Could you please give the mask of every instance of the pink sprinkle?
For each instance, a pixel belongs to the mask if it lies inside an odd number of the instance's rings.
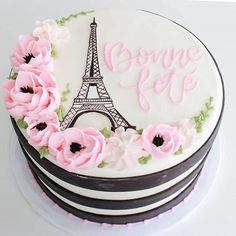
[[[182,202],[179,202],[176,206],[176,208],[180,207]]]
[[[84,224],[88,224],[89,222],[89,221],[85,219],[81,222]]]
[[[70,219],[73,219],[74,217],[74,215],[70,213],[67,214]]]
[[[180,207],[183,203],[183,201],[182,201],[178,203],[177,207]]]
[[[171,208],[171,212],[175,212],[176,210],[176,206]]]
[[[163,216],[164,215],[160,214],[156,216],[157,219],[161,219]]]
[[[145,220],[143,222],[145,225],[151,222],[150,221],[149,219]]]
[[[55,203],[54,206],[54,208],[58,208],[59,207],[58,204]]]
[[[32,178],[32,184],[36,184],[37,183],[35,179],[36,178]]]
[[[189,196],[188,196],[186,197],[185,197],[183,201],[184,203],[188,202],[189,198]]]
[[[132,227],[134,225],[132,223],[128,223],[126,224],[128,227]]]
[[[110,225],[106,223],[102,223],[101,226],[102,228],[106,228],[110,226]]]
[[[198,188],[198,184],[199,183],[195,184],[194,189],[195,190],[199,189]]]
[[[115,228],[119,227],[119,225],[117,224],[112,224],[112,227]]]
[[[46,197],[46,193],[44,192],[42,192],[41,195],[42,197]]]

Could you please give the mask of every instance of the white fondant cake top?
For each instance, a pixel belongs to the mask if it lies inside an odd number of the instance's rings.
[[[77,173],[91,176],[114,177],[125,177],[143,175],[163,170],[182,162],[198,150],[207,140],[215,128],[220,117],[223,104],[223,89],[221,77],[213,59],[202,43],[194,36],[181,26],[161,16],[143,11],[137,10],[104,10],[74,17],[60,28],[50,21],[42,27],[38,27],[34,32],[34,37],[45,37],[45,32],[50,31],[51,36],[46,35],[56,51],[57,56],[54,62],[54,74],[61,93],[69,87],[70,93],[66,92],[67,98],[61,101],[66,115],[60,127],[65,128],[74,120],[74,127],[95,128],[106,132],[113,126],[135,126],[139,132],[144,129],[142,137],[143,146],[140,150],[141,138],[133,131],[129,129],[125,132],[119,128],[106,140],[105,157],[102,167],[110,161],[113,168],[81,168],[72,171]],[[36,41],[30,35],[23,39],[12,57],[14,68],[18,72],[16,85],[11,82],[5,87],[9,90],[19,89],[24,101],[34,94],[37,89],[45,86],[45,92],[54,103],[48,109],[55,109],[59,103],[57,94],[54,90],[56,86],[49,75],[39,74],[39,85],[21,82],[26,77],[29,82],[33,76],[19,70],[28,70],[33,63],[52,72],[51,66],[52,62],[47,53],[51,49],[47,41]],[[34,136],[34,143],[43,143],[37,138],[38,133],[46,128],[52,133],[58,130],[55,116],[42,117],[35,123],[35,118],[30,117],[20,121],[22,126],[26,123],[31,125],[24,134],[28,139],[28,135]],[[92,156],[96,157],[93,163],[100,163],[97,155],[104,147],[104,141],[98,131],[87,131],[78,135],[75,130],[66,133],[69,140],[71,135],[79,138],[87,136],[89,151],[94,142],[95,151],[91,150]],[[64,137],[60,134],[49,141],[53,155],[58,155],[60,147],[54,148]],[[86,148],[78,143],[71,140],[69,147],[71,155]],[[49,160],[58,165],[58,158],[47,155],[47,148],[42,147],[41,151]],[[68,31],[71,39],[59,47],[55,39],[59,38],[61,42],[68,40]],[[68,164],[66,159],[60,158],[59,165]],[[44,104],[40,96],[39,105],[45,108]],[[25,44],[27,48],[25,54],[21,49]],[[150,152],[153,156],[161,154],[159,158],[151,158]],[[32,40],[36,48],[29,46]],[[91,162],[85,159],[85,167]],[[8,110],[15,111],[11,104]],[[11,103],[12,100],[7,97],[6,102]],[[141,160],[136,159],[139,152]],[[38,73],[34,66],[33,73]],[[27,110],[32,108],[27,104]],[[153,131],[158,133],[153,137]],[[16,115],[20,113],[18,109]],[[162,138],[167,137],[167,141]]]
[[[110,177],[140,175],[158,171],[173,166],[187,158],[201,147],[213,131],[220,116],[223,98],[223,92],[221,78],[214,62],[206,49],[198,39],[182,27],[163,17],[142,11],[120,10],[98,11],[71,21],[66,25],[71,33],[71,38],[69,43],[58,49],[58,57],[55,63],[55,75],[62,90],[68,82],[72,89],[64,108],[69,111],[74,99],[78,94],[85,71],[90,28],[89,26],[94,16],[96,17],[97,29],[98,54],[100,69],[107,91],[112,98],[116,109],[133,125],[139,128],[144,128],[151,124],[156,125],[162,123],[171,124],[186,118],[191,118],[200,112],[209,97],[214,97],[214,109],[205,124],[203,130],[189,147],[185,149],[182,155],[162,158],[157,160],[152,159],[150,164],[136,167],[128,170],[118,171],[106,168],[87,170],[79,170],[78,173],[89,175],[108,176]],[[88,113],[78,118],[75,126],[103,128],[111,126],[109,120],[103,115],[96,113]],[[162,78],[167,84],[160,94],[155,93],[155,83]],[[190,87],[189,91],[183,92],[184,78],[189,75],[193,82],[185,85]],[[137,87],[142,71],[145,80],[139,92]],[[160,55],[159,61],[155,63],[150,55],[155,52]],[[173,51],[183,50],[183,57],[177,55],[173,60]],[[144,98],[144,106],[140,105],[138,96]],[[192,54],[192,60],[185,66],[180,64],[189,60]],[[113,51],[106,52],[107,46],[114,47]],[[109,59],[113,60],[113,65],[108,67]],[[138,54],[141,50],[144,56],[138,58]],[[128,64],[132,64],[128,70],[124,71]],[[150,105],[150,110],[146,111],[146,104]],[[120,87],[120,83],[125,86]],[[109,58],[108,53],[112,54]],[[171,73],[175,74],[172,78]]]

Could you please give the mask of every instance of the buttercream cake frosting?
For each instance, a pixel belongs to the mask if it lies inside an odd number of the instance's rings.
[[[137,10],[102,10],[100,11],[81,12],[58,20],[48,20],[36,23],[36,28],[29,34],[20,36],[19,41],[11,55],[12,69],[8,80],[4,83],[6,107],[10,115],[21,146],[35,179],[48,196],[60,206],[69,212],[79,217],[96,222],[118,224],[132,223],[154,217],[176,206],[191,192],[198,179],[219,127],[224,105],[224,92],[222,79],[216,63],[210,52],[197,37],[180,25],[166,18],[149,12]]]

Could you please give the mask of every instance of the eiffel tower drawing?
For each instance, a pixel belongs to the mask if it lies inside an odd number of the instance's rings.
[[[107,91],[103,82],[103,78],[100,73],[98,58],[97,45],[97,38],[96,33],[97,23],[95,22],[95,18],[93,18],[93,21],[90,25],[90,33],[86,65],[85,73],[82,79],[83,80],[82,85],[77,96],[74,100],[73,104],[69,111],[64,118],[61,124],[61,128],[65,129],[69,127],[73,127],[76,121],[79,117],[85,113],[92,112],[97,112],[102,114],[108,117],[111,123],[111,129],[114,130],[118,127],[122,126],[126,129],[131,128],[135,129],[135,126],[130,125],[128,121],[117,111],[113,104],[113,101],[109,95]],[[95,98],[89,96],[91,87],[95,87],[97,92],[97,97]]]

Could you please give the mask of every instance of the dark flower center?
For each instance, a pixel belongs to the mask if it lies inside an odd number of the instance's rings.
[[[155,136],[152,142],[156,147],[162,146],[164,142],[164,140],[162,136],[158,135],[159,136]]]
[[[32,60],[30,59],[35,58],[33,54],[32,53],[28,53],[28,55],[26,55],[22,58],[24,59],[26,64],[27,64]]]
[[[28,86],[24,87],[26,86],[24,86],[20,88],[20,91],[24,93],[28,93],[33,94],[34,93],[33,88],[32,88]]]
[[[38,131],[40,131],[44,130],[47,126],[48,125],[44,122],[42,122],[38,124],[31,129],[36,128],[37,128]]]
[[[73,154],[74,153],[78,151],[80,151],[85,148],[83,147],[82,146],[82,145],[78,143],[74,142],[72,142],[70,146],[70,150]]]

